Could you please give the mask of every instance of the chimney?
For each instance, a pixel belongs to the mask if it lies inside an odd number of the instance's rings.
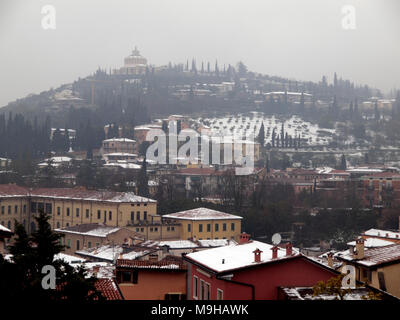
[[[286,256],[291,256],[293,254],[292,251],[293,246],[292,245],[290,242],[288,242],[285,247],[286,247]]]
[[[358,260],[364,258],[364,239],[360,238],[358,239],[356,239],[356,245],[354,254],[354,258]]]
[[[254,255],[254,262],[256,262],[256,263],[261,261],[261,255],[262,251],[257,248],[253,251]]]
[[[328,266],[332,268],[333,268],[333,254],[332,252],[328,252],[327,256],[328,258]]]
[[[271,248],[272,252],[272,259],[276,259],[278,255],[277,252],[278,254],[278,247],[276,246],[274,246]]]
[[[248,243],[249,241],[250,235],[244,232],[240,235],[240,244]]]

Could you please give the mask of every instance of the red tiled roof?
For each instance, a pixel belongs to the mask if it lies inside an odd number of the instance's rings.
[[[118,259],[116,263],[116,267],[132,268],[139,269],[151,269],[174,270],[185,270],[187,269],[186,265],[182,262],[172,261],[167,260],[161,261],[138,260],[134,260]]]
[[[103,296],[106,300],[122,300],[124,299],[118,287],[118,286],[113,279],[103,278],[104,279],[99,279],[95,282],[95,286],[97,290],[101,292]]]

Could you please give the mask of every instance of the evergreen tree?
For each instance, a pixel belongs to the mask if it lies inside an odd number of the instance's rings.
[[[87,273],[82,267],[77,270],[62,260],[54,260],[55,255],[61,252],[65,248],[60,244],[62,236],[52,231],[49,222],[50,217],[42,212],[38,216],[34,217],[39,229],[28,236],[24,227],[16,221],[15,232],[16,236],[14,244],[9,248],[12,255],[12,261],[6,261],[0,254],[0,297],[3,301],[37,301],[42,304],[47,301],[78,301],[103,300],[101,293],[96,290],[95,285],[96,279],[92,277],[88,278]],[[42,284],[43,277],[42,270],[45,265],[52,265],[55,269],[56,283],[57,289],[43,289]]]
[[[342,153],[341,160],[339,168],[341,170],[345,170],[347,169],[347,165],[345,155],[343,154]]]
[[[262,122],[259,132],[257,139],[261,146],[262,147],[264,146],[265,142],[265,134],[264,123]]]
[[[144,157],[140,171],[138,177],[137,186],[138,184],[138,194],[141,196],[145,197],[149,197],[148,179],[147,172],[147,162],[146,157]]]

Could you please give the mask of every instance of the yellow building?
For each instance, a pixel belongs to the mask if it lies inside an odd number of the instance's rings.
[[[400,297],[400,244],[395,244],[387,246],[371,248],[365,248],[364,243],[364,239],[357,239],[355,247],[351,247],[350,249],[334,255],[336,258],[342,262],[341,272],[346,265],[354,266],[355,270],[355,280],[367,283],[373,287],[387,292],[397,297]]]
[[[180,224],[180,232],[179,239],[196,239],[200,240],[209,239],[234,239],[238,242],[241,231],[241,223],[242,217],[214,210],[206,208],[197,208],[191,210],[183,211],[171,214],[163,215],[162,218],[164,222],[174,222]]]

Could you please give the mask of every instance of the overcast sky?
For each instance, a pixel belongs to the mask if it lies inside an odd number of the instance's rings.
[[[386,92],[393,88],[400,88],[400,0],[130,0],[79,0],[47,1],[31,0],[0,0],[0,106],[31,93],[37,93],[88,75],[100,66],[108,69],[122,66],[124,56],[129,55],[135,44],[151,64],[160,65],[195,58],[199,67],[202,61],[211,61],[213,66],[217,58],[220,64],[235,64],[241,60],[253,71],[303,80],[319,81],[325,74],[331,82],[334,73],[358,83],[377,87]],[[43,6],[50,4],[56,9],[56,30],[43,30],[41,23]],[[355,9],[355,29],[347,30],[342,27],[343,5],[352,5]]]

